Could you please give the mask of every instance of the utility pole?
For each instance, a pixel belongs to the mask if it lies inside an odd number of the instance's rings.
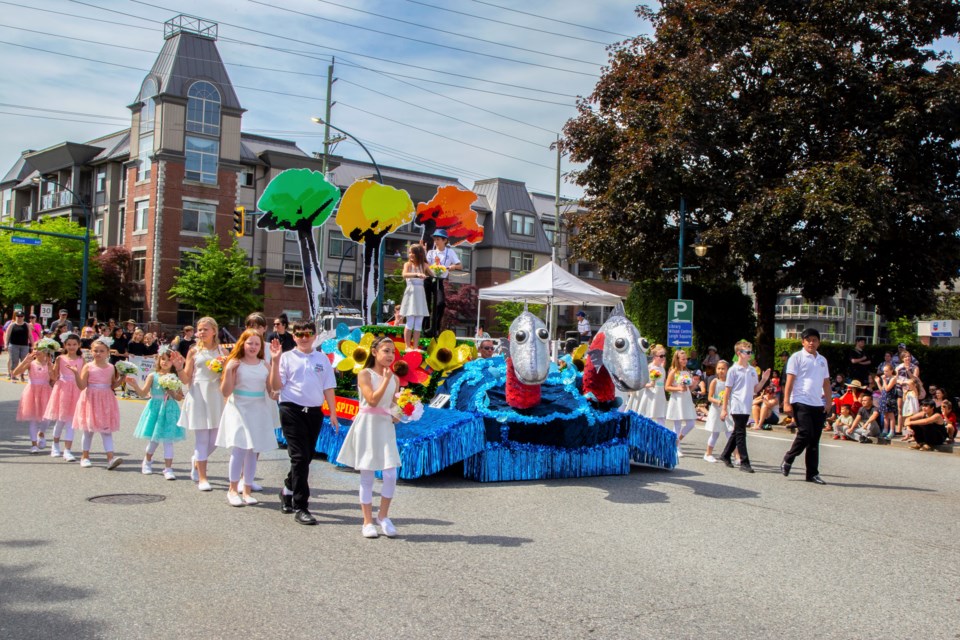
[[[556,166],[555,195],[555,215],[554,232],[552,253],[553,255],[553,262],[558,266],[563,266],[560,256],[561,214],[561,164],[562,154],[560,144],[559,133],[554,144],[557,153]],[[550,319],[551,327],[556,339],[560,337],[557,331],[559,320],[559,311],[556,305],[551,305],[552,310]]]
[[[332,91],[335,80],[334,73],[335,57],[331,57],[330,63],[328,66],[326,82],[327,86],[325,108],[323,143],[322,172],[325,179],[327,177],[328,165],[328,156],[331,143],[330,138],[330,128],[329,124],[333,104],[332,97]],[[317,259],[322,273],[325,249],[324,238],[324,225],[321,225],[318,230],[318,254]]]

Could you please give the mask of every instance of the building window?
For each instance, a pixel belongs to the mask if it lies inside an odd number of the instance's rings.
[[[198,313],[194,308],[180,304],[177,311],[177,324],[181,326],[189,325],[196,326],[196,320],[200,317]]]
[[[460,249],[459,254],[461,265],[464,271],[469,272],[472,270],[472,250],[466,249]]]
[[[151,176],[153,148],[153,142],[154,138],[152,133],[141,136],[139,140],[139,144],[137,178],[137,182],[149,180]]]
[[[7,189],[2,191],[2,214],[4,217],[9,216],[12,212],[12,205],[13,199],[12,194],[12,190]]]
[[[118,210],[119,225],[118,234],[118,240],[117,244],[125,244],[125,225],[126,221],[125,216],[125,207],[120,207]]]
[[[179,267],[181,271],[188,271],[196,268],[196,260],[200,254],[200,252],[196,250],[180,250],[180,265]]]
[[[534,266],[534,254],[525,252],[515,251],[510,251],[509,268],[511,272],[529,272],[533,270]]]
[[[220,130],[220,109],[221,99],[218,90],[208,82],[201,81],[193,84],[188,92],[187,117],[187,131],[195,132],[218,137]]]
[[[283,271],[284,277],[284,285],[294,287],[303,287],[303,274],[302,265],[299,263],[285,262]]]
[[[95,184],[96,193],[101,193],[105,192],[106,184],[106,169],[98,169],[96,176],[96,186]]]
[[[336,258],[355,259],[355,243],[345,238],[342,234],[335,232],[331,232],[328,245],[328,256],[332,258]]]
[[[134,233],[147,231],[149,204],[148,200],[135,202],[135,215],[133,229]]]
[[[253,187],[255,183],[255,179],[253,171],[242,171],[241,174],[241,186],[248,187]]]
[[[185,232],[211,235],[215,233],[216,210],[216,206],[212,204],[200,203],[185,201],[183,207],[182,224],[181,229]]]
[[[103,215],[96,217],[94,221],[93,231],[93,235],[99,238],[102,236],[103,224]]]
[[[156,105],[154,97],[157,92],[157,86],[155,82],[152,78],[148,78],[143,85],[141,93],[142,105],[140,113],[140,117],[139,134],[142,135],[153,132],[155,125],[155,115]]]
[[[135,251],[132,255],[132,280],[135,282],[140,282],[144,281],[145,277],[146,255],[145,251]]]
[[[335,303],[339,303],[346,300],[352,300],[354,295],[354,275],[350,274],[333,272],[327,274],[328,284]]]
[[[515,235],[519,235],[533,237],[534,233],[536,218],[532,215],[514,212],[510,213],[511,233]]]
[[[247,237],[253,236],[254,232],[254,226],[256,223],[256,219],[255,215],[251,212],[247,212],[245,215],[244,232],[244,236]]]
[[[549,243],[553,246],[555,239],[555,226],[553,222],[544,222],[542,225],[547,238]]]
[[[209,184],[216,184],[219,152],[219,142],[216,140],[203,138],[195,136],[186,136],[185,150],[186,154],[186,179]]]

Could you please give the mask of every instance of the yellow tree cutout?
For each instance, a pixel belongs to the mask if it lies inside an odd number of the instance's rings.
[[[413,219],[414,206],[409,194],[405,191],[369,180],[358,180],[351,185],[342,196],[335,220],[345,236],[364,246],[364,263],[361,298],[364,321],[371,324],[371,306],[377,298],[380,268],[379,257],[380,247],[385,237]]]

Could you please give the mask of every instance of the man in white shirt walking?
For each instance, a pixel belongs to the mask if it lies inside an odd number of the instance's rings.
[[[832,407],[829,369],[826,359],[817,352],[820,342],[820,335],[816,329],[808,328],[801,333],[802,349],[790,356],[786,368],[786,383],[784,389],[784,413],[793,414],[797,430],[796,437],[781,465],[782,475],[788,476],[795,458],[805,450],[806,481],[821,485],[826,484],[819,475],[819,441],[827,413]]]

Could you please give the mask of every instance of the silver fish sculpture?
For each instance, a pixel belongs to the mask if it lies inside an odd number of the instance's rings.
[[[541,384],[546,380],[549,370],[550,361],[549,354],[549,334],[545,325],[537,316],[525,310],[511,324],[509,330],[509,351],[515,373],[520,382],[530,385]]]
[[[605,367],[619,391],[636,391],[641,389],[650,381],[646,353],[650,345],[640,334],[638,330],[627,317],[617,310],[608,319],[599,330],[591,343],[591,347],[587,351],[591,364],[597,369]],[[602,345],[601,349],[594,345]]]

